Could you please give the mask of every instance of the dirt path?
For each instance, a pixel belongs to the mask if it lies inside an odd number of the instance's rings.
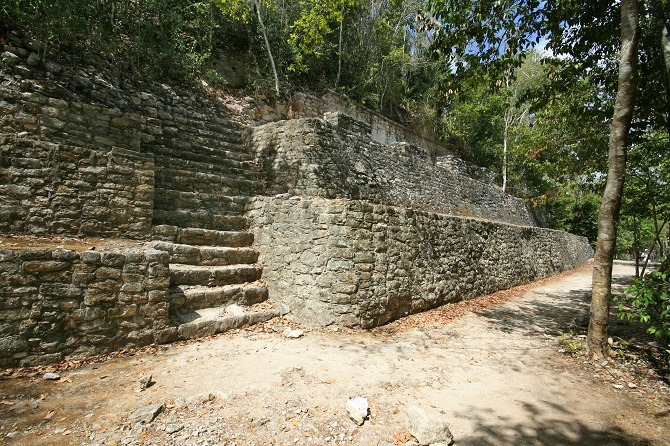
[[[472,313],[445,325],[376,330],[372,332],[308,332],[298,340],[282,337],[281,327],[263,332],[242,331],[199,342],[170,347],[151,353],[116,359],[62,373],[62,381],[44,381],[39,377],[0,381],[0,435],[8,445],[83,444],[225,445],[300,444],[404,445],[410,438],[404,425],[406,407],[413,404],[440,414],[450,426],[456,445],[670,445],[670,401],[660,406],[646,401],[639,389],[616,389],[559,352],[557,337],[585,313],[591,270],[585,269],[532,289],[519,298],[484,313]],[[371,407],[371,417],[359,428],[348,419],[344,408],[348,397],[367,396]],[[129,426],[125,418],[138,407],[163,402],[166,408],[149,426]],[[156,384],[138,393],[137,379],[150,372]],[[632,268],[618,265],[614,273],[620,276],[632,273]]]

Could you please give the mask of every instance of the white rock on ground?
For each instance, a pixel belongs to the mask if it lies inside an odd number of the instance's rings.
[[[305,333],[301,330],[297,329],[293,330],[287,329],[283,332],[283,336],[287,338],[292,338],[294,339],[302,337]]]
[[[451,444],[454,439],[446,423],[437,415],[428,413],[422,409],[415,406],[410,406],[407,411],[407,428],[410,434],[416,438],[421,445]]]
[[[351,420],[355,422],[358,426],[362,425],[367,417],[369,412],[369,404],[367,398],[361,397],[356,398],[347,400],[346,409],[348,414]]]
[[[152,383],[152,376],[153,375],[149,374],[148,375],[144,375],[138,382],[139,390],[142,391],[149,387]]]

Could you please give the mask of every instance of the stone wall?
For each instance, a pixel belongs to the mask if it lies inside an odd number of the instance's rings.
[[[119,235],[141,239],[150,238],[155,196],[175,177],[175,171],[187,163],[195,165],[195,170],[205,165],[202,152],[213,158],[230,158],[227,164],[239,163],[239,125],[222,102],[185,88],[178,93],[166,85],[137,85],[111,77],[92,68],[73,69],[47,61],[34,66],[20,63],[12,67],[0,67],[0,231],[30,234],[52,233],[77,236],[102,236]],[[175,166],[174,158],[187,159]]]
[[[400,317],[459,300],[472,298],[533,281],[581,265],[593,255],[587,239],[558,231],[511,225],[371,203],[367,201],[279,196],[258,198],[250,212],[256,245],[261,254],[259,259],[264,265],[264,277],[268,282],[271,298],[302,323],[315,326],[374,327]]]
[[[0,367],[27,366],[56,362],[66,357],[92,355],[126,347],[133,347],[163,341],[171,335],[167,309],[169,278],[167,253],[153,250],[128,251],[124,253],[88,251],[80,252],[70,250],[32,249],[28,250],[0,250],[0,356]]]
[[[499,187],[463,175],[451,169],[438,165],[435,158],[422,148],[405,143],[386,145],[373,141],[369,136],[369,126],[339,113],[326,115],[326,119],[308,118],[266,124],[253,129],[252,139],[258,155],[258,162],[266,173],[265,195],[284,194],[369,200],[376,202],[456,215],[476,217],[522,225],[536,225],[524,201],[503,193]]]
[[[115,147],[108,150],[95,150],[85,147],[67,145],[11,135],[0,137],[0,233],[58,234],[112,236],[124,236],[134,238],[146,237],[151,232],[154,192],[154,162],[151,156]]]

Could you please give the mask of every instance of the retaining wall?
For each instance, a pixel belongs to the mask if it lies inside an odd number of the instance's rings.
[[[58,234],[138,237],[146,237],[151,232],[154,192],[154,162],[151,156],[115,147],[106,151],[54,143],[30,138],[11,136],[0,136],[0,233]]]
[[[284,194],[365,200],[448,214],[482,218],[509,223],[534,226],[535,222],[524,201],[504,193],[497,186],[465,176],[437,164],[435,158],[422,148],[405,143],[386,145],[375,142],[369,137],[369,128],[366,124],[341,114],[329,114],[326,119],[309,118],[271,123],[252,129],[252,141],[257,151],[258,161],[266,174],[264,195]]]
[[[103,353],[127,347],[135,347],[168,340],[174,330],[169,328],[168,309],[168,294],[169,278],[167,253],[153,250],[128,251],[124,253],[88,251],[80,252],[69,250],[32,249],[28,250],[0,250],[0,357],[0,367],[27,366],[57,362],[67,357],[86,356]]]
[[[359,122],[364,122],[370,129],[370,137],[377,143],[390,145],[399,142],[404,142],[423,147],[436,155],[452,155],[453,153],[446,143],[438,143],[435,135],[424,136],[397,122],[391,120],[371,110],[356,103],[345,96],[330,90],[319,97],[304,93],[295,93],[287,105],[286,116],[289,119],[322,117],[325,113],[338,112],[352,117]]]
[[[9,68],[0,67],[0,232],[23,234],[58,234],[74,236],[121,236],[139,239],[149,239],[155,204],[154,199],[176,173],[165,173],[166,168],[174,168],[173,158],[187,158],[177,168],[187,162],[196,166],[209,161],[200,159],[202,150],[193,150],[214,141],[223,153],[230,142],[223,140],[231,134],[239,138],[239,125],[232,118],[225,106],[215,98],[197,94],[185,88],[178,94],[170,87],[158,84],[138,86],[126,81],[110,78],[92,68],[76,69],[61,66],[52,61],[45,61],[44,68],[19,65]]]
[[[260,251],[271,299],[278,303],[299,322],[314,326],[337,325],[370,328],[400,317],[459,300],[472,298],[537,280],[583,264],[593,255],[587,239],[563,232],[452,216],[354,200],[278,196],[257,198],[250,213],[256,248]]]

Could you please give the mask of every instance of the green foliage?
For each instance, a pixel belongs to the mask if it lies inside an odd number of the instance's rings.
[[[600,199],[599,195],[592,192],[584,192],[575,186],[575,188],[565,189],[557,193],[546,198],[544,205],[545,215],[551,227],[575,234],[583,236],[588,238],[592,245],[595,245],[597,237],[597,221],[600,204]]]
[[[574,355],[581,355],[585,351],[586,345],[584,337],[578,337],[571,331],[568,332],[563,334],[558,338],[559,344],[565,348]]]
[[[494,80],[522,64],[525,55],[539,40],[544,17],[543,11],[544,3],[538,0],[522,0],[518,1],[496,0],[465,1],[455,0],[432,0],[428,3],[439,25],[432,48],[439,57],[447,59],[455,75],[451,79],[450,88],[457,88],[462,80],[477,73],[485,75]]]
[[[633,145],[629,152],[627,174],[624,192],[620,233],[617,242],[617,255],[621,258],[639,259],[642,251],[647,248],[652,249],[652,258],[663,258],[668,252],[667,240],[664,236],[670,221],[670,203],[667,198],[670,194],[670,160],[667,155],[667,149],[668,137],[666,132],[658,131],[644,135],[646,140]]]
[[[332,55],[336,49],[337,40],[333,34],[336,28],[343,25],[345,13],[355,6],[354,0],[337,0],[326,2],[315,0],[299,0],[300,12],[298,17],[292,24],[290,33],[287,42],[294,52],[294,59],[287,69],[291,72],[305,73],[310,70],[310,66],[318,64],[324,57]]]
[[[616,297],[616,301],[620,302],[618,306],[620,319],[629,321],[638,321],[648,325],[647,331],[666,345],[670,345],[670,274],[666,271],[649,273],[645,277],[636,279],[634,283],[625,289],[624,295]]]
[[[212,48],[218,41],[222,18],[209,0],[139,0],[135,1],[117,0],[16,0],[4,4],[0,13],[0,22],[5,25],[0,33],[5,34],[11,31],[21,31],[46,43],[51,57],[67,57],[116,68],[129,74],[156,79],[183,79],[199,73],[211,55]]]

